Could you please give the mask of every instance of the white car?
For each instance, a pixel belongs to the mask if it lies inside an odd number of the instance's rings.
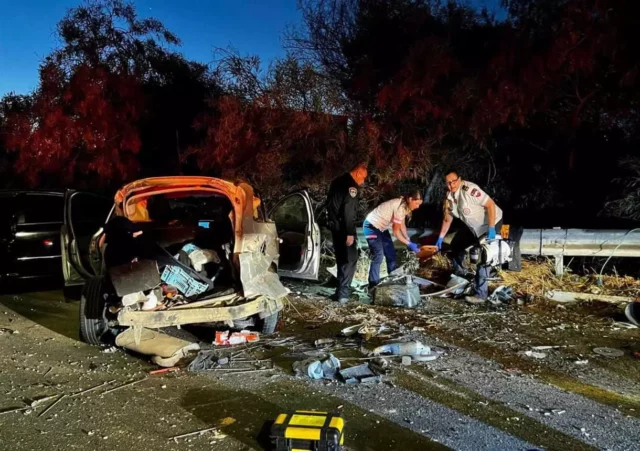
[[[116,193],[114,204],[105,204],[104,199],[86,192],[67,191],[63,226],[61,232],[63,270],[66,286],[84,283],[80,305],[80,336],[85,342],[96,345],[111,341],[113,337],[127,328],[158,328],[188,324],[222,322],[242,328],[255,325],[265,333],[273,333],[288,290],[281,284],[279,276],[317,280],[320,260],[320,231],[316,223],[308,194],[303,191],[291,193],[279,201],[267,215],[261,202],[249,185],[207,177],[174,176],[142,179],[124,186]],[[195,254],[204,260],[193,260]]]

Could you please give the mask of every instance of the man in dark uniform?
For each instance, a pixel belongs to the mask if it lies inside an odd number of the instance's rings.
[[[336,292],[336,298],[341,303],[347,303],[350,293],[349,289],[355,273],[358,257],[358,252],[356,234],[356,211],[360,192],[359,187],[363,185],[368,173],[366,165],[362,163],[357,165],[350,171],[333,180],[330,186],[327,202],[328,226],[332,233],[334,247],[336,256],[338,285]]]

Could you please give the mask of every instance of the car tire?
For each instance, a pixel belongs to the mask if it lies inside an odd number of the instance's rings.
[[[280,314],[280,312],[277,312],[264,318],[261,322],[261,333],[265,335],[269,335],[275,333],[277,326]]]
[[[82,290],[80,301],[80,310],[79,314],[80,324],[80,337],[82,341],[91,345],[99,346],[105,344],[104,336],[109,330],[108,324],[104,317],[104,311],[106,304],[104,297],[105,285],[103,278],[92,278],[86,282]]]

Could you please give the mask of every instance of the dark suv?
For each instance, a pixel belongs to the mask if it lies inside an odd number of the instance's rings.
[[[65,215],[72,214],[65,206],[65,199],[78,193],[59,191],[14,190],[0,190],[0,257],[0,283],[18,280],[47,278],[61,281],[64,269],[62,257],[61,236]],[[105,213],[111,206],[111,200],[88,194],[84,196],[84,206],[73,212],[79,228],[89,221],[92,230],[104,221]],[[81,278],[77,283],[82,283]]]
[[[46,277],[61,278],[61,259],[60,230],[63,223],[64,205],[64,193],[49,191],[1,190],[0,195],[0,248],[0,281]]]

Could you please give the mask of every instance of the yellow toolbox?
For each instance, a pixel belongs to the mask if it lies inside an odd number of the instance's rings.
[[[342,451],[344,440],[343,428],[345,423],[343,418],[338,414],[314,411],[298,410],[279,415],[271,428],[271,439],[275,451]]]

